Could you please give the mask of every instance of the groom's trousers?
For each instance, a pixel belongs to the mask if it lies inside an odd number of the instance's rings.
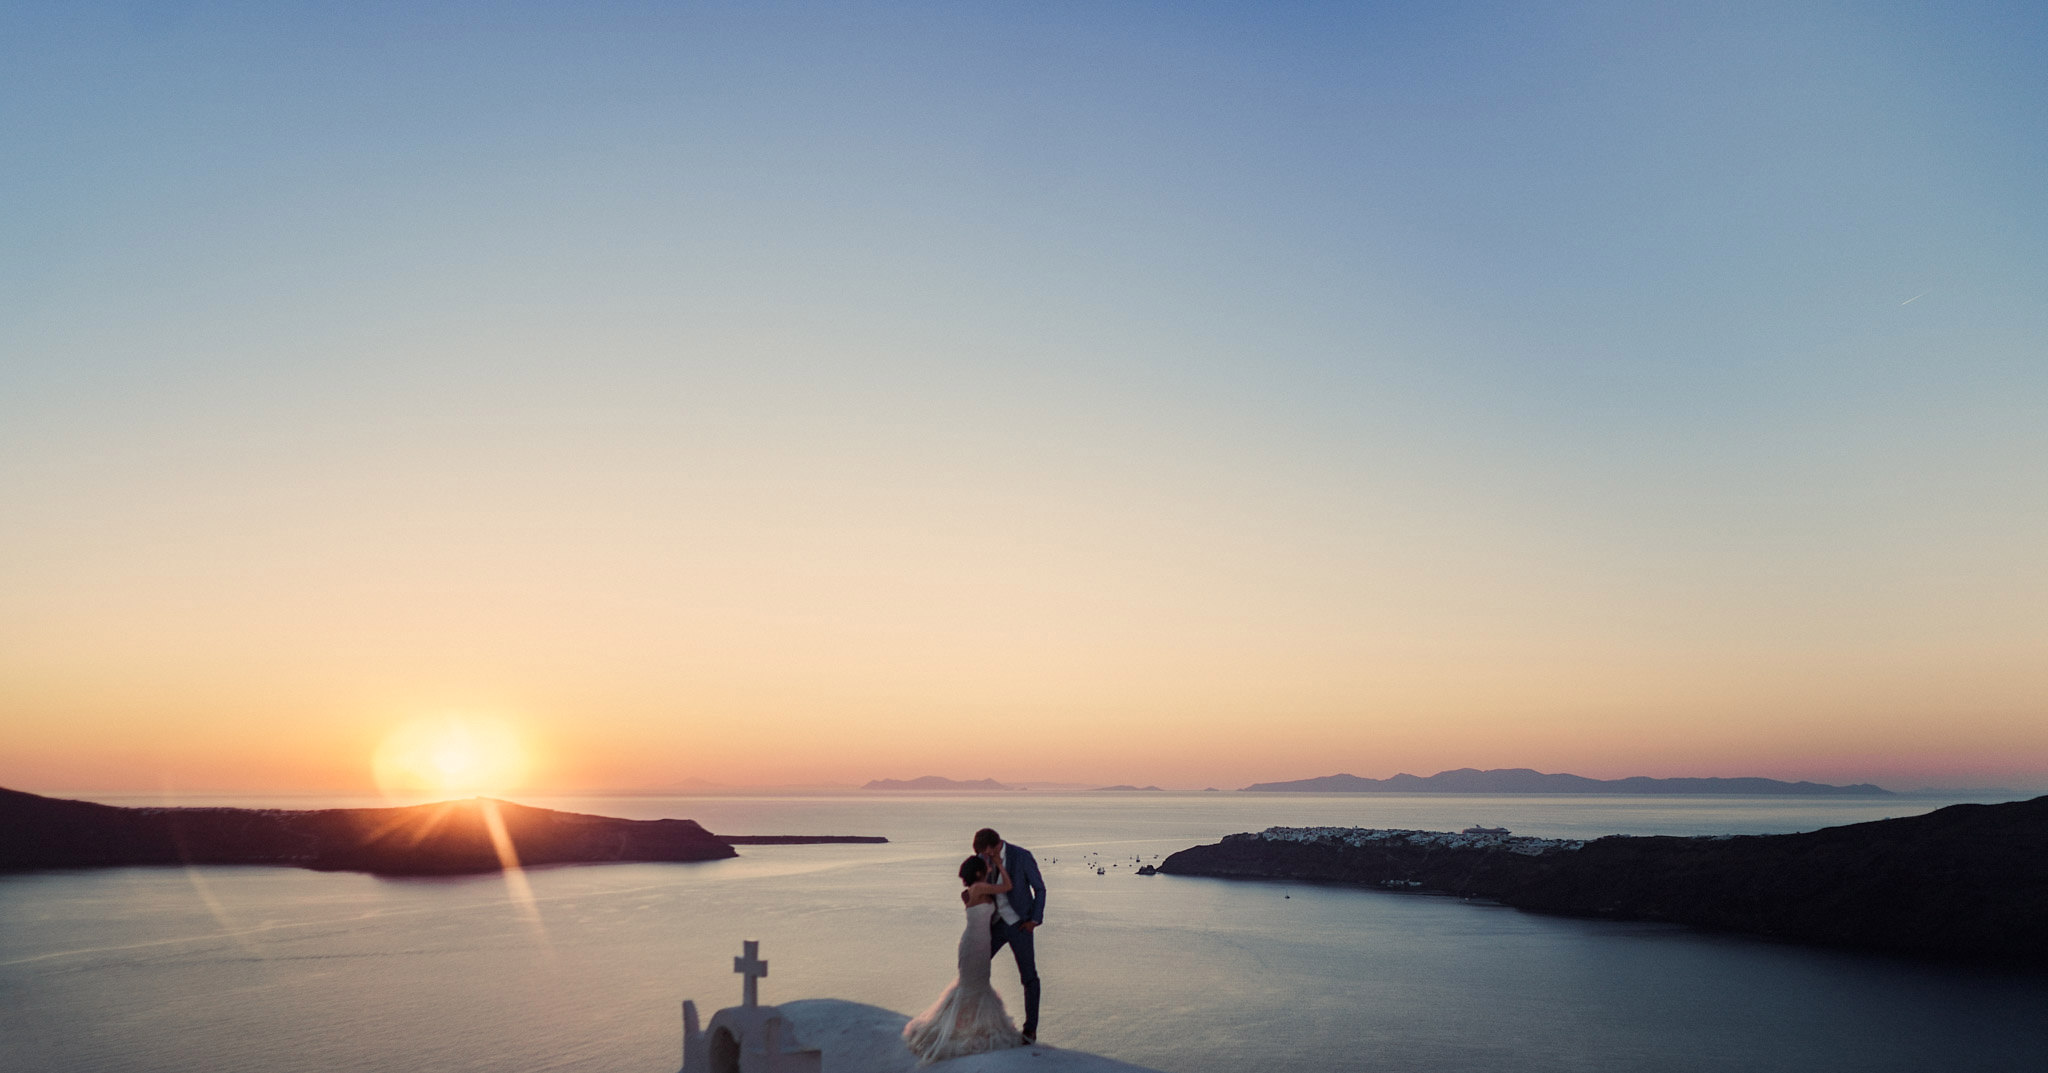
[[[992,941],[991,957],[1007,944],[1011,947],[1016,960],[1024,993],[1024,1006],[1025,1020],[1022,1030],[1027,1036],[1036,1037],[1038,1027],[1041,987],[1035,963],[1035,946],[1033,933],[1007,923],[998,915],[993,920],[991,929]]]

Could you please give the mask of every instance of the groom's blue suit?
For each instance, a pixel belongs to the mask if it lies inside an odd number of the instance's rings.
[[[999,911],[991,920],[992,956],[1006,944],[1011,947],[1017,963],[1024,992],[1025,1020],[1022,1030],[1027,1037],[1037,1037],[1041,988],[1035,962],[1035,946],[1033,933],[1017,925],[1007,923]],[[1012,889],[999,897],[1006,900],[1017,916],[1019,925],[1025,923],[1042,924],[1046,902],[1046,890],[1037,862],[1029,851],[1005,842],[1003,866],[1012,883]]]

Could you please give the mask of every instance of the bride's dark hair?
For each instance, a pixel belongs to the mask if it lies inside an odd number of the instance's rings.
[[[971,855],[964,860],[959,868],[959,874],[964,886],[970,886],[981,879],[987,873],[987,863],[978,855]]]

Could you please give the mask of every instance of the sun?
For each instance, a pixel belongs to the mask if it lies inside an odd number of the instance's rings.
[[[387,794],[408,795],[426,792],[455,796],[498,795],[519,786],[527,770],[527,756],[512,727],[499,720],[470,716],[448,716],[405,723],[388,734],[374,755],[373,769],[377,784]]]

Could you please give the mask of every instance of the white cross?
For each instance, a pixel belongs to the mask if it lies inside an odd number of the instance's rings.
[[[768,975],[768,963],[758,957],[759,941],[743,941],[744,956],[734,958],[734,972],[745,975],[743,991],[743,1006],[750,1008],[758,1006],[758,980]]]

